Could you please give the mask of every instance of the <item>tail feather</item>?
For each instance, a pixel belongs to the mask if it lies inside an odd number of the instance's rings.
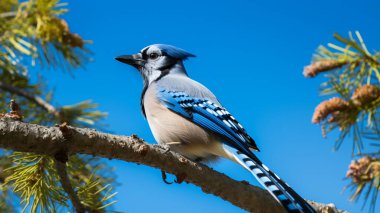
[[[256,178],[271,194],[288,212],[295,213],[315,213],[316,211],[299,195],[283,181],[274,173],[267,168],[257,157],[253,154],[249,157],[241,152],[234,149],[228,147],[228,149],[234,156],[236,161],[243,166],[253,174]]]

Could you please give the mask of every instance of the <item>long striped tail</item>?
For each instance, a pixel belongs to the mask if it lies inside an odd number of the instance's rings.
[[[249,157],[241,152],[228,146],[227,148],[230,153],[234,155],[236,161],[252,173],[256,178],[271,194],[288,212],[293,213],[316,213],[316,211],[299,195],[290,187],[275,174],[271,171],[253,154]]]

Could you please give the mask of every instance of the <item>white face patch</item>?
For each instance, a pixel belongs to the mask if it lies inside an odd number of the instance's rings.
[[[168,60],[167,61],[167,56],[163,55],[161,51],[158,47],[154,46],[150,46],[150,47],[145,48],[141,51],[145,56],[146,63],[145,63],[143,71],[142,69],[143,76],[144,74],[147,79],[149,83],[149,84],[156,80],[161,76],[162,72],[160,69],[165,66]]]
[[[148,80],[149,84],[151,83],[160,77],[161,73],[161,71],[159,70],[150,70],[152,71],[148,71],[146,72],[151,72],[147,75],[146,76]]]
[[[157,69],[161,67],[165,64],[166,59],[167,55],[166,57],[159,48],[155,46],[152,46],[148,48],[145,54],[146,54],[147,65],[146,68],[155,69]]]
[[[144,65],[139,69],[141,73],[149,84],[157,80],[166,75],[171,74],[183,74],[187,75],[186,71],[183,65],[182,60],[193,55],[173,46],[161,44],[157,44],[155,45],[151,45],[141,50],[140,53],[144,61]]]

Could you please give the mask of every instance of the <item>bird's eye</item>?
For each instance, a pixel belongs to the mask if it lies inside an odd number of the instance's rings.
[[[150,53],[149,56],[150,59],[157,59],[159,55],[156,53]]]

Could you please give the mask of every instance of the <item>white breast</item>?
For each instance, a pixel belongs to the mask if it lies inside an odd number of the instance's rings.
[[[218,137],[186,119],[168,109],[167,107],[161,104],[156,95],[156,85],[152,84],[147,90],[144,97],[144,105],[147,119],[151,130],[156,140],[160,144],[169,144],[173,150],[191,159],[216,157],[214,155],[220,155],[221,145],[217,140]]]

